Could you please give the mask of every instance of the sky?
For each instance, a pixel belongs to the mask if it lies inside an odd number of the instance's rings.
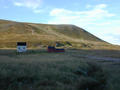
[[[120,8],[119,3],[120,5],[120,0],[0,0],[0,19],[10,20],[22,22],[44,23],[47,24],[72,24],[80,27],[84,29],[98,37],[110,43],[120,45]]]

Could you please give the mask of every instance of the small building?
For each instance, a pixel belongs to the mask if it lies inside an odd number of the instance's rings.
[[[55,47],[53,46],[48,46],[48,52],[55,52]]]
[[[17,42],[17,52],[26,52],[27,50],[27,46],[26,42]]]
[[[56,49],[55,52],[65,52],[65,49]]]
[[[65,52],[65,50],[63,49],[57,49],[53,46],[48,46],[48,52]]]

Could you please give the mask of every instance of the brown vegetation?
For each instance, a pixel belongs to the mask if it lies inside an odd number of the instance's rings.
[[[28,47],[31,48],[38,48],[46,46],[52,43],[58,42],[62,44],[66,47],[72,46],[72,48],[100,48],[113,47],[113,45],[107,43],[93,35],[83,29],[73,25],[58,25],[42,24],[24,23],[16,22],[12,21],[0,20],[0,48],[15,48],[16,46],[16,42],[20,41],[24,41],[28,43]]]

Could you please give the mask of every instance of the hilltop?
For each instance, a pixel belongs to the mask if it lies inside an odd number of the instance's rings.
[[[28,43],[28,47],[32,47],[35,48],[40,47],[44,47],[48,45],[53,44],[56,42],[60,43],[61,45],[74,47],[81,48],[87,48],[102,47],[104,44],[104,46],[109,45],[111,45],[95,36],[83,29],[74,25],[61,25],[45,24],[29,23],[19,22],[4,20],[0,20],[0,48],[11,48],[16,46],[16,42],[20,41],[24,41]]]

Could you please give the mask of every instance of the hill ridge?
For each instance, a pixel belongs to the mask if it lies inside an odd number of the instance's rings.
[[[100,43],[105,44],[106,42],[100,39],[92,34],[81,28],[77,26],[69,24],[61,24],[57,25],[51,24],[44,24],[32,23],[20,22],[5,20],[1,20],[0,18],[0,42],[2,43],[7,42],[5,43],[10,42],[12,43],[13,41],[14,43],[20,41],[32,42],[36,42],[34,46],[44,42],[44,45],[47,45],[52,42],[62,42],[60,43],[70,42],[71,44],[74,43],[87,43],[85,44],[92,43],[90,44],[96,43]],[[3,45],[6,47],[8,47],[5,44]],[[1,48],[1,44],[0,46]],[[14,44],[13,46],[15,46]]]

